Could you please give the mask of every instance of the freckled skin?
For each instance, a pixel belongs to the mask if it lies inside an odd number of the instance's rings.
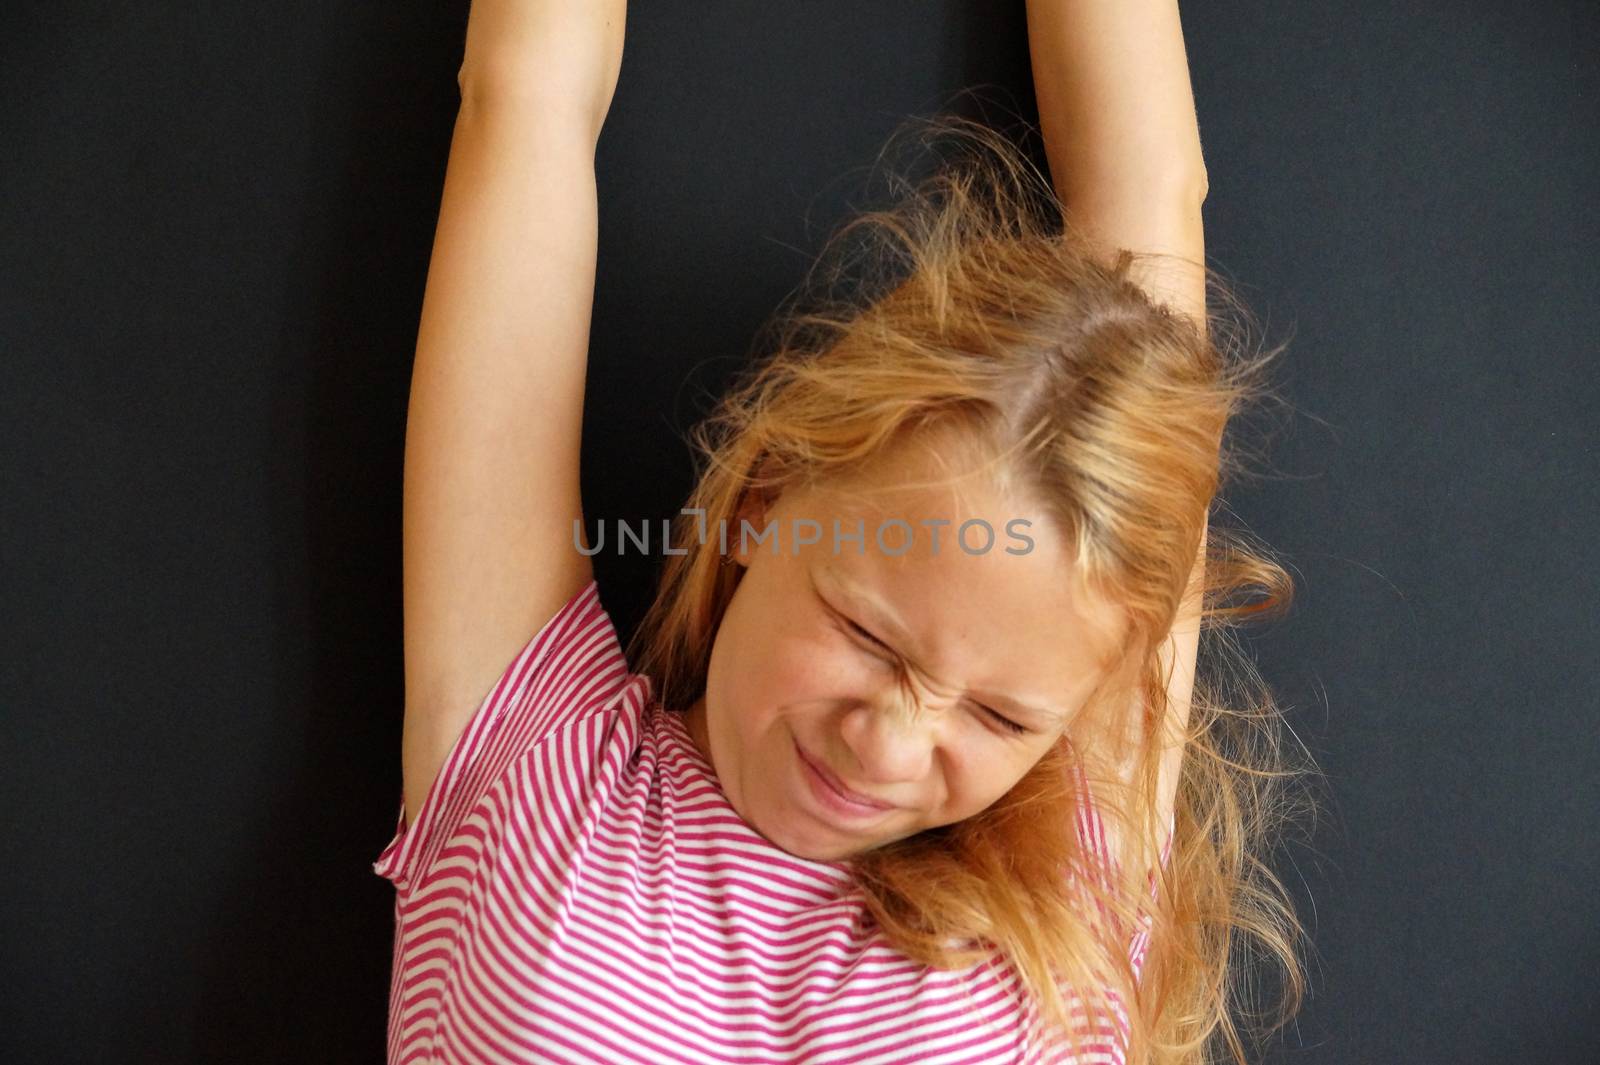
[[[813,860],[834,861],[978,813],[1000,798],[1046,753],[1099,679],[1098,657],[1122,631],[1119,611],[1087,599],[1054,527],[1030,501],[1005,492],[989,472],[972,472],[952,487],[906,487],[950,474],[925,444],[902,444],[864,476],[820,490],[792,490],[764,510],[749,500],[744,514],[757,530],[776,519],[780,553],[753,542],[731,562],[744,570],[713,644],[706,691],[689,709],[685,723],[736,810],[755,830],[785,851]],[[794,747],[796,743],[852,790],[896,806],[866,820],[841,823],[817,805]],[[985,554],[967,554],[955,541],[956,529],[969,518],[983,518],[995,532]],[[844,589],[864,589],[903,625],[911,642],[905,643]],[[820,542],[795,549],[793,518],[811,518],[821,525]],[[864,521],[864,553],[844,539],[833,553],[833,518],[847,534]],[[903,555],[906,529],[886,526],[881,550],[873,537],[880,523],[895,518],[908,522],[917,535]],[[1018,530],[1034,542],[1026,554],[1005,553],[1028,545],[1007,533],[1007,522],[1020,517],[1033,523]],[[965,542],[975,551],[987,540],[982,527],[972,527]],[[937,553],[924,520],[943,519]],[[887,652],[851,629],[852,621],[891,647]],[[1029,729],[1019,736],[980,704]],[[1007,695],[1047,714],[1018,711],[1003,702]],[[737,521],[729,529],[729,552],[739,552]]]

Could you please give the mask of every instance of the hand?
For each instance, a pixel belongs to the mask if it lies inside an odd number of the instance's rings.
[[[546,114],[567,109],[575,119],[588,123],[597,136],[609,110],[621,70],[627,0],[471,0],[463,60],[457,79],[464,98],[533,99]]]

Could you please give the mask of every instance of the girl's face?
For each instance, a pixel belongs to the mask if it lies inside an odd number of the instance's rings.
[[[811,860],[833,861],[976,814],[1001,798],[1055,743],[1106,670],[1123,622],[1117,610],[1086,600],[1068,565],[1066,549],[1036,508],[1003,491],[983,472],[964,477],[955,489],[895,487],[949,475],[925,445],[900,447],[848,496],[835,489],[785,492],[768,510],[746,509],[753,535],[741,553],[737,528],[728,528],[728,552],[744,570],[715,638],[705,692],[687,712],[687,727],[735,809],[752,828],[785,851]],[[968,527],[962,547],[955,538],[963,521],[985,520],[995,537],[987,552],[984,526]],[[758,546],[753,537],[771,521],[775,534]],[[840,799],[837,786],[870,802]],[[837,517],[842,538],[835,553],[832,528]],[[861,552],[849,535],[864,529]]]

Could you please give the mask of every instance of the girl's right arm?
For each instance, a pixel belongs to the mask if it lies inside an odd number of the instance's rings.
[[[593,155],[620,69],[626,0],[473,0],[458,81],[461,93],[420,317],[407,420],[403,480],[403,580],[405,707],[402,748],[406,822],[409,826],[467,721],[528,638],[593,577],[589,560],[574,548],[573,522],[581,519],[579,451],[598,228]]]

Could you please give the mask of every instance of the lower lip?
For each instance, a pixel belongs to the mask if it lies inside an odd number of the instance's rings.
[[[837,818],[853,820],[867,820],[882,817],[894,807],[869,806],[846,798],[829,785],[796,746],[796,753],[809,790],[814,798],[824,809]]]

